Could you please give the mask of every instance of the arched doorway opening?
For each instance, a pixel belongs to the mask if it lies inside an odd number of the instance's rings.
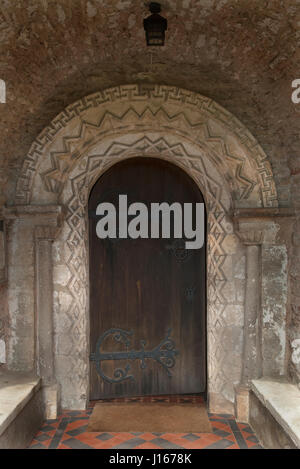
[[[96,233],[99,216],[95,213],[100,202],[109,202],[116,208],[116,220],[124,213],[119,207],[119,195],[127,195],[127,206],[136,202],[142,203],[150,210],[151,203],[179,203],[183,207],[183,203],[205,203],[197,184],[180,167],[159,158],[134,157],[115,164],[100,177],[92,188],[89,199],[90,327],[90,349],[92,362],[90,368],[90,396],[91,400],[115,397],[175,394],[204,393],[206,389],[206,235],[202,249],[185,249],[185,239],[175,238],[171,229],[171,237],[162,237],[162,231],[158,238],[132,238],[100,239]]]
[[[268,237],[279,218],[278,199],[269,158],[256,140],[238,119],[217,103],[202,95],[183,89],[157,84],[145,89],[137,83],[99,91],[83,98],[64,109],[36,139],[25,158],[16,185],[14,206],[5,209],[5,217],[8,221],[8,257],[10,261],[8,275],[14,281],[9,283],[9,320],[16,324],[8,339],[8,368],[31,371],[38,347],[34,324],[41,312],[50,319],[47,333],[40,343],[52,359],[51,370],[56,379],[62,408],[85,409],[88,403],[90,378],[89,339],[90,332],[88,229],[87,209],[89,193],[95,182],[108,168],[120,161],[136,156],[160,158],[180,167],[196,182],[205,198],[207,214],[207,378],[209,408],[211,412],[234,413],[237,386],[240,382],[243,368],[248,365],[243,350],[246,280],[245,241],[240,236],[241,229],[249,232],[250,242],[260,237],[256,231],[263,217],[269,226],[266,243],[281,242],[281,237]],[[53,256],[49,248],[47,262],[36,263],[39,258],[36,254],[41,236],[53,244]],[[278,339],[275,363],[279,373],[284,363],[284,348]],[[44,302],[45,283],[36,281],[42,268],[47,274],[47,289],[53,301]],[[269,315],[269,305],[276,300],[268,295],[263,301],[262,311]],[[262,262],[267,261],[274,249],[262,249]],[[285,307],[286,296],[282,291],[282,311]],[[266,332],[262,324],[259,343]],[[266,356],[274,356],[274,342],[270,351]],[[31,331],[31,340],[26,339],[29,326]],[[281,337],[281,325],[274,334]],[[54,341],[48,341],[52,329]],[[260,311],[260,295],[256,311]],[[265,280],[261,277],[259,290]],[[279,282],[284,290],[286,282]],[[243,226],[237,220],[242,216]]]

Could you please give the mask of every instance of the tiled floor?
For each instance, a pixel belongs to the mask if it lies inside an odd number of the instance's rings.
[[[93,409],[94,403],[92,402],[86,411],[65,411],[55,420],[46,421],[29,446],[30,449],[181,449],[262,449],[257,439],[249,425],[237,423],[233,416],[228,414],[208,414],[213,428],[213,433],[110,433],[86,432],[89,417]],[[162,402],[189,402],[198,403],[202,401],[202,396],[177,396],[163,397],[156,397],[121,399],[114,399],[118,402],[135,401],[151,402],[155,401]]]

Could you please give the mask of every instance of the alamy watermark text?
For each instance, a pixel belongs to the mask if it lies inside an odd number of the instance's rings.
[[[99,239],[113,238],[126,239],[149,238],[156,239],[160,237],[160,232],[162,238],[170,238],[172,231],[174,238],[185,238],[189,240],[185,242],[185,249],[201,249],[204,243],[205,229],[205,212],[203,203],[185,203],[181,204],[177,202],[170,204],[166,202],[158,203],[151,203],[150,218],[147,205],[140,202],[135,202],[128,206],[127,195],[123,194],[119,196],[119,203],[118,210],[112,203],[106,202],[99,203],[96,209],[96,216],[103,217],[96,223],[96,233]],[[195,216],[195,230],[193,227],[193,207]],[[130,221],[127,217],[131,217]]]

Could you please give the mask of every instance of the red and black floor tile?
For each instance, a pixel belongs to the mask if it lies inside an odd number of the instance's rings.
[[[140,432],[122,433],[98,432],[87,432],[87,424],[95,403],[92,402],[86,411],[65,411],[55,420],[46,421],[29,446],[30,449],[263,449],[249,425],[238,423],[232,415],[226,414],[208,414],[212,427],[212,433],[144,433]],[[118,402],[130,401],[155,402],[201,402],[202,396],[177,396],[163,397],[154,397],[119,399],[113,399]]]

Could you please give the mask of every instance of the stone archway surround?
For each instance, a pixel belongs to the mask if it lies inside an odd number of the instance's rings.
[[[216,313],[218,310],[219,322],[228,302],[222,294],[222,290],[227,281],[223,266],[226,258],[226,236],[232,243],[233,231],[232,224],[226,215],[230,206],[230,198],[223,189],[220,177],[209,162],[205,163],[199,159],[191,164],[194,157],[189,154],[181,139],[180,153],[177,145],[176,153],[168,145],[168,137],[163,139],[153,134],[143,138],[143,150],[141,150],[141,136],[132,134],[123,138],[126,142],[121,152],[122,138],[117,140],[118,156],[114,151],[114,146],[110,147],[112,154],[104,158],[102,152],[103,142],[99,142],[88,155],[83,158],[81,165],[74,168],[63,192],[61,202],[63,206],[67,207],[65,224],[59,237],[54,245],[57,260],[55,264],[54,281],[56,295],[56,318],[68,317],[68,328],[58,326],[56,336],[58,353],[62,353],[57,362],[57,372],[63,366],[62,372],[65,376],[66,369],[64,361],[69,363],[68,374],[70,387],[67,394],[74,392],[75,380],[84,395],[88,386],[88,369],[86,356],[82,361],[80,369],[77,360],[70,361],[71,351],[76,347],[79,355],[79,350],[88,350],[86,335],[89,320],[88,313],[88,256],[86,211],[89,192],[95,181],[110,165],[122,158],[137,156],[149,156],[163,158],[180,166],[193,177],[205,196],[208,212],[208,286],[209,332],[209,344],[214,343],[213,352],[209,354],[209,382],[215,383],[216,393],[227,386],[230,394],[231,380],[226,376],[226,366],[222,367],[223,360],[228,353],[222,344],[221,336],[224,331],[220,329]],[[234,354],[230,352],[231,360],[238,361],[234,379],[235,383],[239,383],[241,370],[241,356],[233,358]],[[84,308],[86,310],[85,323],[78,312]],[[241,340],[241,329],[239,324],[240,334],[237,333],[236,341]],[[158,152],[158,146],[164,144],[164,151]],[[74,375],[74,368],[82,373]],[[68,284],[61,284],[62,277]],[[75,324],[71,319],[77,317]],[[66,342],[66,336],[71,339]],[[238,240],[234,241],[238,246]]]
[[[53,209],[53,205],[64,208],[65,217],[58,235],[45,237],[50,241],[56,236],[50,261],[53,272],[53,301],[44,314],[53,318],[54,342],[50,345],[53,362],[52,378],[47,381],[57,381],[61,390],[62,406],[70,408],[83,408],[88,398],[89,362],[88,331],[88,275],[86,211],[88,194],[95,180],[110,166],[121,158],[144,155],[165,158],[182,167],[198,184],[206,200],[208,212],[208,273],[207,284],[208,306],[208,387],[211,410],[233,411],[234,389],[242,378],[244,345],[245,249],[236,234],[231,213],[236,208],[258,209],[278,207],[275,184],[267,157],[249,132],[229,113],[209,99],[186,90],[156,85],[145,90],[137,85],[128,85],[100,92],[82,99],[62,112],[36,140],[24,161],[23,169],[18,180],[15,203],[19,213],[36,210],[32,226],[40,226],[41,212]],[[32,297],[22,307],[30,322],[36,323],[36,318],[41,314],[37,298],[39,285],[32,280]],[[25,345],[16,340],[22,326],[17,324],[9,345],[9,362],[11,368],[18,368],[18,358]],[[31,369],[39,359],[33,350],[28,359],[22,362],[22,369]],[[31,269],[37,278],[39,265],[35,264]],[[31,305],[36,314],[27,314]],[[58,226],[56,214],[51,223]],[[12,296],[17,293],[14,285],[11,289]],[[29,288],[28,279],[22,284]]]

